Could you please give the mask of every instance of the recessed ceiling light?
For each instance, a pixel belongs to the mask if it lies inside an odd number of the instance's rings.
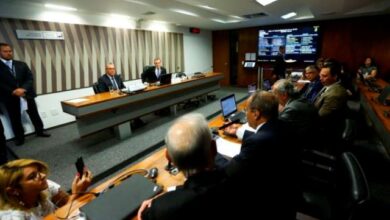
[[[215,11],[218,10],[218,9],[211,7],[207,5],[198,5],[198,6],[206,9]]]
[[[122,19],[129,19],[130,17],[126,15],[116,14],[111,14],[110,13],[111,17]]]
[[[255,1],[264,6],[265,6],[277,0],[257,0]]]
[[[291,12],[286,14],[280,17],[284,18],[282,19],[288,19],[297,15],[295,12]]]
[[[75,8],[70,7],[66,6],[59,5],[49,4],[47,4],[43,5],[47,8],[55,9],[59,10],[68,11],[77,11],[77,9]]]
[[[194,13],[188,11],[177,9],[173,9],[172,11],[183,14],[191,16],[198,17],[198,15]]]

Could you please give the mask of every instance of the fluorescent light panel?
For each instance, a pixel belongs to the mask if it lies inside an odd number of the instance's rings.
[[[194,13],[188,11],[177,9],[173,9],[173,11],[179,13],[191,16],[198,17],[198,15]]]
[[[203,8],[206,9],[216,11],[217,9],[209,6],[207,5],[198,5],[198,6]]]
[[[256,0],[258,3],[264,6],[265,6],[277,0]]]
[[[45,4],[44,6],[47,8],[55,9],[59,10],[68,11],[77,11],[77,9],[75,8],[70,7],[66,6],[51,4]]]
[[[286,14],[280,17],[284,18],[282,19],[288,19],[297,15],[295,12],[291,12]]]

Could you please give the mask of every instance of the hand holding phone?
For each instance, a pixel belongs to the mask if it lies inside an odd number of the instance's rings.
[[[83,175],[84,171],[84,169],[85,165],[82,157],[79,157],[76,162],[75,164],[78,174],[79,172],[80,177]]]

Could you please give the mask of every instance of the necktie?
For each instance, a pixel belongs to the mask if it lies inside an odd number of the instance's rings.
[[[160,69],[156,69],[156,75],[158,79],[160,75]]]
[[[118,88],[117,84],[114,77],[111,77],[112,85],[114,90],[117,90]]]
[[[7,61],[6,62],[6,63],[9,68],[9,69],[13,76],[15,76],[15,73],[13,67],[12,62],[13,61],[9,60]]]

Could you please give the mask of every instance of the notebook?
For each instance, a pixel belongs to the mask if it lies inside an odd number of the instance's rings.
[[[379,102],[384,105],[388,105],[390,104],[390,100],[386,99],[390,96],[390,86],[386,86],[381,92],[379,96],[377,98],[378,102]]]
[[[120,184],[111,189],[109,189],[98,197],[80,208],[81,211],[84,212],[89,220],[105,220],[109,219],[116,220],[126,219],[130,216],[135,214],[138,209],[143,201],[152,197],[161,191],[161,188],[150,180],[143,176],[138,174],[134,174],[129,178],[125,180]]]
[[[246,123],[246,116],[245,112],[242,111],[238,112],[237,109],[236,101],[234,93],[225,97],[220,100],[222,114],[224,118],[230,121],[234,121],[239,120],[240,123]]]
[[[172,73],[166,73],[168,74],[164,74],[160,76],[160,85],[169,84],[171,84],[171,81]]]
[[[256,83],[252,83],[248,85],[248,94],[250,95],[255,92],[257,88],[257,84]]]

